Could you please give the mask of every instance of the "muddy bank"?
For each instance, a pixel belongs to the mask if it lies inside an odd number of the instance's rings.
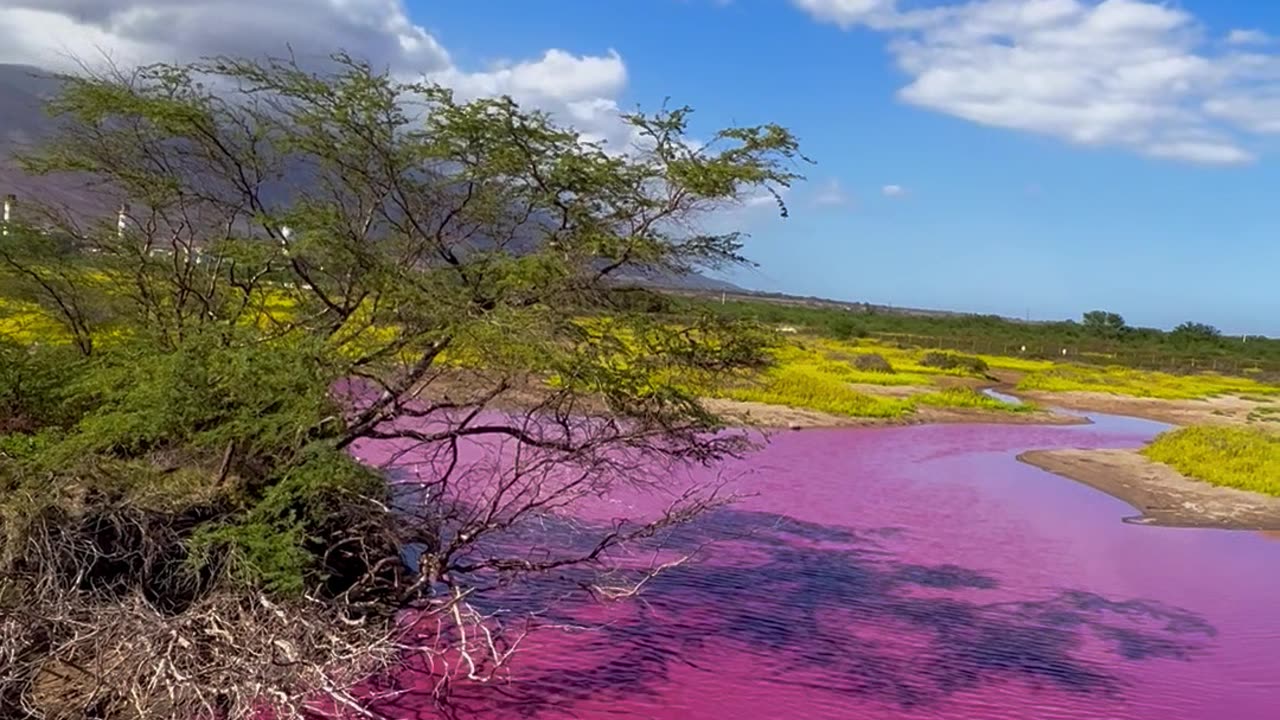
[[[1029,451],[1018,456],[1020,461],[1080,482],[1107,493],[1133,506],[1142,515],[1135,522],[1178,527],[1192,527],[1249,530],[1280,530],[1280,498],[1212,485],[1186,477],[1169,467],[1149,460],[1137,450],[1068,450]]]
[[[1017,390],[1011,387],[1001,386],[1001,391],[1011,393],[1037,404],[1087,412],[1095,412],[1141,418],[1178,426],[1203,425],[1225,425],[1230,426],[1251,425],[1250,415],[1267,404],[1232,396],[1223,396],[1201,399],[1179,400],[1134,397],[1094,392],[1038,392]]]

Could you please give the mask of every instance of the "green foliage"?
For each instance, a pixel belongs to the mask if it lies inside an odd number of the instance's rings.
[[[66,396],[64,388],[76,375],[82,362],[80,356],[63,346],[28,346],[0,337],[0,437],[6,433],[31,432],[44,427],[64,424],[74,417],[74,400]]]
[[[1183,347],[1218,343],[1222,338],[1221,332],[1214,326],[1202,323],[1187,321],[1176,326],[1170,334],[1170,338],[1174,343]]]
[[[397,611],[466,598],[476,603],[499,571],[503,576],[603,561],[637,523],[622,518],[589,557],[537,560],[517,548],[527,547],[539,517],[622,482],[650,462],[713,462],[746,444],[701,405],[699,389],[762,370],[776,339],[753,322],[706,313],[671,323],[666,299],[622,289],[622,278],[684,272],[745,262],[738,232],[698,232],[704,212],[765,192],[780,200],[805,160],[790,132],[771,124],[688,135],[688,107],[622,116],[639,141],[629,148],[609,148],[505,97],[461,102],[444,86],[404,82],[342,54],[317,73],[286,60],[213,59],[187,66],[154,65],[112,76],[68,78],[53,103],[55,140],[21,159],[30,173],[71,173],[131,203],[122,228],[44,206],[45,228],[14,228],[0,240],[0,329],[18,343],[0,347],[0,574],[32,607],[31,642],[0,638],[0,656],[30,658],[31,677],[0,672],[0,715],[50,666],[145,668],[95,679],[96,709],[127,706],[148,717],[197,717],[212,713],[206,688],[217,688],[218,715],[256,717],[261,698],[301,708],[311,669],[340,665],[355,677],[392,654]],[[431,502],[414,514],[391,508],[385,478],[347,455],[363,441],[412,443],[426,457],[443,458],[494,436],[516,445],[514,467],[478,474],[466,461],[426,463]],[[206,627],[218,616],[217,632],[141,639],[124,647],[89,641],[111,617],[145,618],[137,597],[172,615],[201,603],[201,618],[160,627]],[[278,630],[305,624],[293,646],[236,655],[265,620]],[[715,506],[719,499],[692,492],[638,539]],[[301,595],[331,631],[300,621]],[[410,541],[423,550],[416,567],[408,567],[401,549]]]
[[[302,445],[327,417],[335,417],[337,408],[327,393],[342,366],[325,357],[317,346],[291,342],[245,342],[232,340],[240,331],[227,333],[193,332],[170,351],[157,352],[153,340],[140,334],[84,366],[65,389],[70,402],[87,408],[66,440],[50,456],[54,464],[92,453],[127,458],[175,448],[200,454],[217,452],[232,443],[237,457],[247,462],[286,461],[289,452]]]
[[[1247,378],[1231,377],[1207,373],[1195,375],[1175,375],[1164,373],[1143,371],[1115,366],[1105,368],[1068,365],[1062,365],[1051,369],[1032,372],[1025,375],[1018,384],[1018,389],[1053,392],[1079,391],[1106,393],[1120,395],[1169,399],[1195,399],[1218,395],[1247,393],[1263,396],[1280,395],[1280,388]]]
[[[924,354],[920,361],[922,366],[945,370],[959,370],[972,375],[985,375],[989,369],[988,365],[982,358],[941,351],[932,351]]]
[[[1129,330],[1122,316],[1116,313],[1100,310],[1096,310],[1083,313],[1081,327],[1089,334],[1099,337],[1111,339],[1119,338]]]
[[[309,449],[305,457],[267,488],[243,515],[224,525],[208,524],[201,527],[191,539],[191,563],[198,568],[206,566],[216,558],[226,557],[233,578],[247,587],[263,587],[278,594],[295,595],[330,581],[325,564],[325,550],[344,534],[356,531],[361,525],[360,509],[371,500],[385,502],[385,484],[377,473],[359,464],[345,454],[318,447]]]
[[[762,376],[742,384],[712,391],[718,396],[739,400],[811,409],[848,417],[897,418],[909,414],[911,406],[908,401],[874,396],[855,390],[848,381],[810,368],[782,366],[765,372]]]
[[[1216,485],[1280,496],[1280,438],[1273,433],[1253,428],[1209,427],[1189,427],[1162,434],[1142,452],[1152,460],[1166,464],[1187,476]]]
[[[38,303],[24,301],[17,299],[18,294],[6,288],[6,292],[0,295],[0,339],[25,346],[37,344],[61,344],[68,343],[70,339],[62,325],[56,320],[45,313]]]
[[[854,358],[852,363],[854,368],[865,371],[891,374],[895,372],[893,367],[889,361],[885,359],[883,355],[876,353],[859,353]]]
[[[1214,341],[1188,342],[1181,336],[1149,328],[1132,328],[1116,333],[1105,330],[1107,323],[1100,323],[1101,332],[1091,332],[1082,323],[1070,321],[1028,323],[994,316],[959,314],[914,314],[908,311],[883,311],[867,305],[827,306],[793,300],[731,300],[722,304],[717,300],[681,300],[677,302],[671,312],[678,315],[687,308],[696,308],[722,315],[776,325],[784,324],[827,337],[842,339],[848,334],[840,328],[857,326],[857,337],[877,337],[930,348],[940,341],[944,346],[981,354],[992,367],[1015,370],[1046,369],[1050,360],[1061,360],[1061,349],[1070,348],[1072,361],[1096,364],[1120,364],[1198,371],[1216,368],[1245,373],[1264,369],[1273,373],[1280,371],[1280,339],[1251,336],[1246,339],[1221,337]]]
[[[1027,403],[1007,403],[991,397],[967,387],[946,388],[937,392],[916,395],[911,398],[916,404],[934,407],[970,409],[1018,413],[1032,412],[1038,409],[1035,405]]]
[[[779,198],[804,160],[792,135],[777,125],[730,128],[689,140],[688,107],[622,117],[644,141],[620,154],[504,97],[461,102],[446,87],[401,81],[341,54],[324,72],[313,73],[287,61],[219,59],[187,66],[153,65],[124,76],[68,78],[50,110],[65,133],[20,160],[30,173],[75,173],[127,197],[133,208],[123,231],[45,208],[50,228],[14,228],[0,240],[0,328],[15,340],[0,345],[0,482],[5,486],[3,536],[26,533],[19,501],[65,512],[65,523],[125,508],[171,521],[199,567],[247,586],[291,596],[371,571],[352,557],[333,567],[334,547],[349,532],[390,567],[400,554],[384,537],[388,516],[374,523],[364,512],[386,499],[382,481],[343,454],[354,441],[386,432],[392,418],[417,402],[440,402],[471,422],[493,403],[537,404],[548,414],[603,410],[630,421],[585,442],[584,452],[604,452],[611,442],[679,456],[714,457],[719,445],[704,439],[720,422],[699,405],[697,388],[765,366],[774,338],[752,322],[706,314],[674,324],[661,317],[671,302],[651,292],[622,289],[613,277],[625,273],[682,272],[742,262],[740,235],[688,232],[703,211],[765,191]],[[354,377],[374,389],[360,402],[340,406],[332,388]],[[459,527],[422,531],[459,537]]]
[[[866,331],[860,323],[848,315],[836,315],[827,322],[825,328],[828,335],[836,340],[848,340],[861,337],[866,337]]]

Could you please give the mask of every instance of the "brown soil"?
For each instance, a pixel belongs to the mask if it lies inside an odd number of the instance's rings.
[[[864,394],[903,399],[920,394],[936,391],[940,388],[934,387],[912,385],[906,386],[885,386],[866,383],[848,383],[849,387],[856,391]]]
[[[1125,501],[1142,514],[1133,521],[1155,525],[1250,530],[1280,530],[1280,498],[1212,485],[1185,477],[1168,466],[1148,460],[1137,450],[1089,450],[1069,449],[1025,452],[1017,458],[1023,462],[1083,483]]]
[[[1233,396],[1228,396],[1191,400],[1175,400],[1133,397],[1091,392],[1057,392],[1053,393],[1018,391],[1006,390],[1041,405],[1143,418],[1180,426],[1197,425],[1255,425],[1248,420],[1251,412],[1267,405]]]

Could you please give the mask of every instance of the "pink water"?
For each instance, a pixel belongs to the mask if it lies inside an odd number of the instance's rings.
[[[1159,528],[1124,522],[1132,508],[1089,488],[1016,462],[1015,454],[1030,448],[1137,446],[1159,429],[1153,423],[1100,417],[1098,425],[1079,427],[959,426],[809,431],[776,435],[766,449],[725,469],[739,489],[756,495],[667,540],[669,549],[689,549],[716,540],[701,561],[658,577],[640,601],[603,605],[586,601],[555,607],[527,644],[508,681],[486,688],[456,688],[451,716],[483,718],[759,718],[1261,720],[1280,719],[1280,542],[1255,533]],[[397,681],[402,694],[379,709],[391,718],[447,717],[432,702],[423,679],[408,673]],[[554,579],[514,590],[506,602],[539,608],[564,589]]]

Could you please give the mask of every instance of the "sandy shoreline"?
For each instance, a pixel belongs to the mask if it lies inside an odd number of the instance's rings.
[[[1113,496],[1133,506],[1141,515],[1137,522],[1166,526],[1212,528],[1243,530],[1280,530],[1280,498],[1213,485],[1186,477],[1166,465],[1149,460],[1137,450],[1067,449],[1025,452],[1017,457],[1020,461],[1082,483]]]

